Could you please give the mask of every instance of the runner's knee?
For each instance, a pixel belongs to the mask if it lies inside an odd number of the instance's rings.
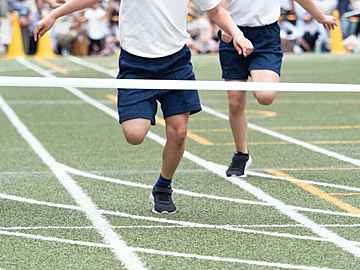
[[[244,95],[229,95],[229,110],[231,114],[242,112],[244,112],[246,107],[246,100]]]
[[[167,129],[167,139],[174,142],[178,145],[183,145],[185,142],[187,135],[187,129],[186,125],[178,125],[174,126],[174,125],[172,126],[168,126]]]
[[[138,145],[142,144],[146,136],[146,134],[137,132],[135,131],[125,131],[124,129],[124,135],[128,143],[132,145]]]
[[[123,133],[128,143],[132,145],[138,145],[142,144],[146,136],[147,132],[147,130],[142,127],[130,127],[132,128],[123,127]]]
[[[254,95],[257,100],[259,104],[264,105],[269,105],[273,104],[274,100],[275,100],[276,94],[272,92],[256,92],[258,93],[254,93]]]

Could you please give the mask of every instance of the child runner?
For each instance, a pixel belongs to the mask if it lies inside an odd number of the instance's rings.
[[[120,69],[118,78],[122,79],[195,80],[191,62],[191,55],[189,49],[185,46],[188,36],[186,29],[188,0],[121,0],[120,12],[121,54],[119,62]],[[171,181],[184,152],[189,115],[202,111],[197,91],[186,91],[134,90],[118,89],[118,106],[119,118],[125,137],[130,144],[137,145],[142,143],[148,132],[151,124],[155,125],[155,117],[157,109],[157,101],[160,101],[166,124],[166,134],[167,140],[163,152],[163,159],[161,173],[153,188],[152,193],[154,204],[153,213],[175,213],[176,209],[172,199]],[[234,47],[238,54],[249,55],[253,48],[251,43],[247,40],[231,18],[229,14],[220,4],[220,0],[194,0],[201,10],[207,11],[209,16],[218,26],[231,35]],[[51,28],[58,18],[71,13],[91,6],[98,2],[97,0],[69,0],[62,6],[54,10],[39,23],[34,34],[38,38]]]
[[[254,48],[253,52],[248,58],[238,54],[231,42],[232,37],[223,32],[220,44],[220,58],[223,79],[229,81],[247,81],[250,77],[252,82],[279,82],[283,55],[281,47],[280,31],[278,21],[280,14],[280,0],[223,0],[223,5],[227,7],[232,17],[247,38],[253,43]],[[228,91],[229,113],[229,118],[235,144],[236,150],[231,163],[226,173],[229,176],[246,176],[246,172],[251,163],[251,158],[249,154],[247,142],[247,122],[245,113],[246,101],[246,92],[240,91]],[[328,30],[333,29],[336,25],[335,17],[327,16],[314,4],[313,0],[296,0],[304,8],[320,23]],[[257,91],[252,93],[259,103],[263,105],[268,105],[272,104],[276,96],[276,92]]]

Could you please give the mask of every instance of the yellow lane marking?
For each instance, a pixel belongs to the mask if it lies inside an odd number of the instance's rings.
[[[113,95],[109,94],[105,96],[107,100],[108,99],[109,100],[115,105],[117,104],[117,97]]]
[[[270,128],[273,130],[283,131],[290,130],[301,130],[305,131],[318,130],[333,130],[360,129],[360,125],[336,125],[332,126],[310,126],[306,127],[302,126],[290,126],[278,127]],[[229,128],[216,128],[214,129],[194,129],[194,131],[199,132],[210,132],[208,131],[215,132],[220,132],[218,133],[225,132],[229,132],[232,130]]]
[[[284,145],[289,144],[289,143],[281,141],[262,141],[258,142],[249,142],[248,145],[254,145],[252,146],[261,145]],[[234,145],[234,142],[225,142],[227,143],[222,143],[216,145],[221,145],[230,146]]]
[[[332,145],[343,144],[360,144],[360,140],[337,140],[331,141],[333,140],[330,140],[326,141],[311,141],[308,143],[315,144],[328,144]]]
[[[360,192],[356,192],[352,193],[330,193],[331,195],[336,196],[360,196]]]
[[[38,63],[42,64],[42,65],[51,69],[57,73],[66,74],[70,73],[69,72],[68,70],[53,63],[51,63],[45,60],[41,59],[35,59]]]
[[[272,111],[260,110],[246,110],[246,114],[248,119],[259,119],[268,118],[272,118],[277,116],[277,113]],[[196,121],[201,121],[214,120],[213,117],[209,116],[207,117],[198,117],[197,116]]]
[[[315,130],[334,130],[355,129],[360,129],[360,125],[331,125],[327,126],[295,126],[281,127],[271,128],[274,130]]]
[[[360,140],[342,140],[340,141],[309,141],[307,142],[311,144],[324,145],[337,145],[356,144],[360,144]],[[250,142],[247,144],[252,145],[286,145],[290,144],[290,143],[282,141],[261,141],[257,142]],[[232,142],[227,142],[218,144],[216,145],[225,145],[225,146],[235,144]]]
[[[191,129],[195,132],[201,133],[204,132],[204,133],[207,132],[213,132],[220,133],[231,132],[231,129],[229,128],[217,128],[213,129]]]
[[[335,206],[352,214],[360,214],[360,209],[353,206],[332,195],[321,190],[319,188],[307,183],[302,183],[295,181],[299,179],[297,179],[293,177],[282,171],[274,170],[270,170],[266,172],[268,172],[273,175],[276,176],[284,177],[288,178],[290,182],[306,191],[315,196]]]
[[[211,146],[215,144],[209,140],[208,139],[201,136],[195,133],[194,133],[190,130],[188,130],[187,133],[187,137],[192,140],[202,145]]]
[[[301,168],[301,167],[299,168],[273,168],[261,169],[264,170],[271,170],[288,171],[345,171],[360,170],[360,167],[305,167]]]
[[[247,110],[248,119],[249,118],[269,118],[276,117],[277,115],[277,113],[272,111],[258,110]]]
[[[283,104],[310,105],[314,104],[315,105],[347,105],[360,105],[360,102],[359,102],[355,100],[348,99],[336,100],[329,99],[329,100],[324,99],[322,100],[316,100],[300,99],[296,98],[292,99],[286,98],[281,98],[278,103],[279,105]],[[206,98],[216,97],[217,101],[217,102],[222,103],[227,102],[227,100],[226,93],[222,91],[207,91],[206,94]],[[255,99],[256,98],[249,98],[248,102],[247,103],[256,105],[260,105],[259,104]],[[219,98],[217,98],[218,97],[223,97],[223,99]]]
[[[209,140],[208,139],[201,136],[195,133],[194,133],[190,130],[188,130],[187,133],[187,137],[198,143],[203,145],[210,146],[214,145],[214,143]]]
[[[187,137],[192,140],[202,145],[210,146],[215,144],[214,143],[207,139],[195,133],[190,130],[188,130],[187,133]],[[166,126],[166,123],[164,119],[160,117],[156,116],[156,122],[162,126]],[[115,104],[117,103],[117,98],[113,95],[106,95],[106,98],[111,101]]]

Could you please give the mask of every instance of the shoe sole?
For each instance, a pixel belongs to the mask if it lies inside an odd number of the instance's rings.
[[[245,174],[235,174],[237,173],[230,174],[228,175],[227,173],[227,177],[235,176],[241,178],[246,178],[248,176],[247,173],[249,168],[252,164],[252,157],[250,156],[248,161],[245,166],[244,173]]]
[[[161,215],[171,215],[176,214],[176,210],[172,212],[165,211],[161,212],[156,211],[154,207],[152,210],[152,211],[154,214]]]
[[[159,212],[155,210],[154,198],[152,194],[153,193],[150,193],[149,198],[149,199],[151,202],[153,206],[152,210],[151,210],[154,214],[161,215],[171,215],[176,213],[177,212],[176,210],[172,212],[165,211]]]

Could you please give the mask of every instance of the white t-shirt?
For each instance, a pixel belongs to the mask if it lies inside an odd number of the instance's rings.
[[[242,26],[247,26],[254,27],[268,25],[278,21],[280,16],[281,6],[280,0],[228,0],[228,9],[232,17],[237,25]]]
[[[87,32],[90,38],[94,40],[99,40],[105,38],[105,37],[107,33],[106,31],[107,27],[106,20],[103,19],[106,14],[105,10],[100,7],[95,9],[91,8],[86,10],[85,15],[86,19],[88,20],[86,28],[87,28]]]
[[[128,52],[135,55],[148,58],[155,58],[167,56],[176,53],[185,45],[188,38],[187,27],[188,0],[122,0],[120,8],[120,37],[121,47]],[[217,6],[221,0],[194,0],[195,4],[203,11],[209,10]]]

